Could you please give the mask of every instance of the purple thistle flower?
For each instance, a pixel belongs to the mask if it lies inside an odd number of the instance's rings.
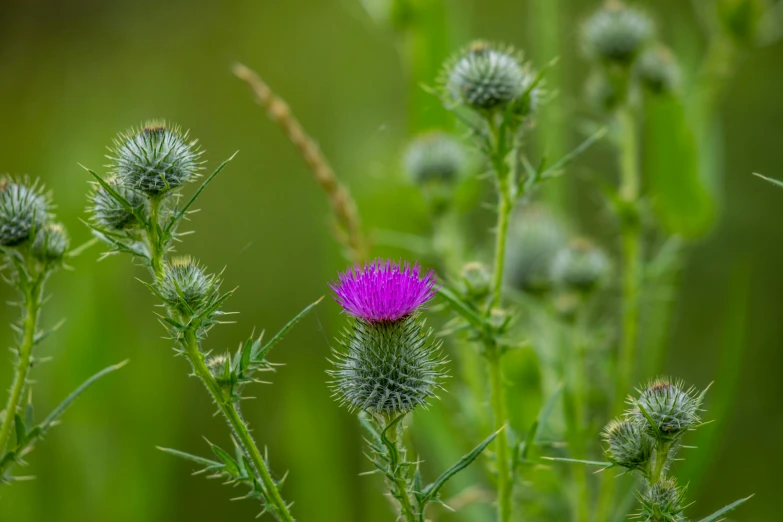
[[[412,265],[407,262],[401,265],[388,260],[377,259],[362,266],[357,265],[352,269],[339,274],[339,281],[329,285],[335,294],[334,298],[348,314],[372,323],[397,321],[409,315],[433,298],[437,291],[435,273],[431,270],[422,276],[422,269],[418,263]]]

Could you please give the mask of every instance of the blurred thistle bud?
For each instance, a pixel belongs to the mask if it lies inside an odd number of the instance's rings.
[[[534,87],[535,77],[530,68],[522,63],[520,54],[511,48],[503,48],[478,40],[447,63],[443,76],[446,91],[455,102],[466,105],[474,110],[483,111],[505,110],[511,103],[515,105],[514,110],[518,116],[525,116],[535,110],[539,97],[538,89]]]
[[[654,441],[644,431],[639,424],[631,420],[624,420],[614,419],[604,429],[602,436],[606,445],[605,454],[610,463],[629,469],[643,469],[653,453]]]
[[[27,179],[21,180],[15,180],[5,177],[0,180],[0,246],[12,247],[20,245],[29,239],[35,230],[42,228],[49,216],[49,205],[46,197],[42,194],[38,180],[30,184]]]
[[[352,410],[359,410],[391,417],[407,412],[420,405],[424,405],[440,386],[439,381],[444,377],[443,364],[439,342],[430,341],[431,331],[425,331],[423,322],[418,319],[418,312],[436,293],[434,273],[430,271],[422,276],[419,265],[400,265],[389,261],[378,260],[340,274],[339,281],[330,285],[337,301],[352,318],[351,328],[346,330],[340,342],[342,349],[333,351],[335,369],[329,372],[333,379],[330,384],[339,402]]]
[[[70,239],[64,226],[59,223],[47,223],[36,232],[32,247],[32,254],[39,260],[45,262],[55,262],[61,260],[68,249],[70,244]]]
[[[653,24],[649,17],[634,8],[627,7],[620,2],[611,0],[587,20],[583,28],[583,36],[588,50],[592,56],[604,61],[625,66],[630,65],[644,46],[651,38],[653,34]]]
[[[586,93],[588,101],[596,110],[606,113],[612,112],[619,104],[622,98],[618,89],[604,72],[596,72],[591,74],[586,83]]]
[[[743,45],[750,45],[755,44],[758,38],[764,16],[768,8],[767,2],[763,0],[717,0],[716,7],[718,19],[724,31],[736,42]]]
[[[151,122],[139,130],[121,135],[115,140],[111,158],[115,172],[126,187],[144,192],[150,196],[158,196],[180,186],[198,176],[201,166],[200,157],[202,153],[198,148],[195,140],[188,142],[188,133],[180,133],[179,127],[169,128],[165,123]]]
[[[552,264],[552,278],[555,284],[564,288],[586,294],[592,292],[605,278],[609,270],[609,262],[604,252],[586,239],[576,239],[568,246],[558,252]]]
[[[179,257],[166,264],[164,268],[164,274],[159,283],[159,293],[166,303],[173,309],[185,315],[197,314],[200,309],[213,303],[218,294],[220,280],[214,275],[206,275],[202,267],[189,257]]]
[[[479,301],[488,296],[490,290],[491,280],[491,274],[485,265],[479,262],[470,262],[465,265],[460,274],[460,281],[464,296],[471,301]]]
[[[686,521],[682,514],[685,507],[686,487],[678,488],[675,478],[668,478],[659,481],[651,486],[643,493],[636,493],[641,506],[641,511],[638,517],[633,517],[641,520],[650,521],[673,522]]]
[[[453,185],[459,178],[461,173],[465,170],[466,154],[461,144],[447,133],[435,131],[423,134],[414,139],[407,148],[404,158],[405,169],[413,181],[419,185],[438,184]]]
[[[566,234],[560,222],[544,207],[532,206],[517,214],[512,221],[507,250],[505,279],[510,286],[533,294],[546,292],[552,288],[552,265],[558,252],[566,242]]]
[[[95,220],[98,224],[111,230],[120,230],[133,228],[139,225],[138,219],[119,201],[100,184],[96,184],[96,189],[93,198],[92,212]],[[142,194],[123,185],[121,179],[116,176],[111,176],[105,180],[108,185],[134,208],[143,205],[145,200]]]
[[[632,407],[628,415],[642,425],[650,436],[664,443],[677,440],[687,431],[691,430],[701,423],[699,413],[704,394],[697,394],[694,387],[684,389],[684,382],[673,382],[668,378],[662,377],[652,381],[644,390],[640,390],[640,396],[638,400],[629,399],[629,403]]]
[[[643,86],[651,92],[655,94],[669,94],[675,92],[680,82],[680,69],[672,52],[666,46],[657,46],[646,50],[640,55],[635,66],[635,71]]]
[[[222,354],[208,357],[205,362],[210,373],[220,386],[226,386],[231,384],[231,361],[227,354]]]

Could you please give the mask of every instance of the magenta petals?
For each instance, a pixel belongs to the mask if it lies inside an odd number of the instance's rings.
[[[401,265],[388,260],[377,259],[362,266],[358,265],[340,274],[338,281],[329,285],[334,292],[335,299],[349,315],[371,322],[393,322],[411,314],[433,298],[437,291],[435,272],[430,270],[422,276],[422,270],[418,263],[412,265],[407,262]]]

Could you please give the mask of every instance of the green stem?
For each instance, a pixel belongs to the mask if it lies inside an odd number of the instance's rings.
[[[22,341],[18,349],[18,357],[15,375],[11,388],[0,432],[0,453],[4,454],[8,444],[16,415],[27,384],[27,377],[32,361],[32,351],[35,341],[35,336],[39,314],[42,276],[34,281],[30,282],[24,293],[25,305],[25,315],[23,323],[23,334]],[[21,273],[19,277],[24,277]]]
[[[495,428],[498,432],[496,439],[496,454],[498,498],[498,512],[499,522],[510,522],[512,512],[512,495],[513,480],[511,475],[508,442],[506,432],[503,428],[506,423],[507,416],[506,412],[505,399],[503,392],[503,374],[501,364],[501,356],[496,345],[486,353],[489,366],[491,393],[491,402]]]
[[[572,438],[569,442],[577,459],[588,459],[586,444],[586,412],[585,399],[589,393],[586,382],[586,334],[588,315],[588,303],[586,299],[579,306],[573,327],[573,360],[571,380],[573,384],[573,401]],[[577,492],[575,505],[578,522],[588,522],[590,510],[590,496],[587,476],[588,470],[583,466],[573,467],[574,476]]]
[[[640,297],[642,270],[641,230],[638,213],[638,203],[640,188],[640,176],[637,123],[632,109],[627,102],[618,111],[617,117],[621,136],[620,152],[621,184],[619,194],[625,205],[622,221],[623,293],[622,339],[619,357],[617,385],[614,404],[614,413],[618,414],[622,408],[624,397],[629,391],[635,373],[640,309]]]
[[[195,374],[204,384],[221,412],[225,417],[235,438],[240,445],[245,455],[250,461],[261,483],[265,498],[273,514],[282,522],[293,522],[294,519],[280,494],[277,485],[274,481],[264,460],[235,404],[221,388],[207,368],[202,354],[199,349],[199,343],[195,333],[195,327],[189,327],[185,333],[185,337],[182,344],[185,349],[185,353],[193,368]]]
[[[423,510],[418,518],[408,493],[408,485],[405,475],[405,468],[401,463],[404,459],[406,452],[402,435],[403,423],[402,419],[389,431],[387,449],[390,460],[389,465],[392,471],[393,479],[391,484],[393,496],[398,502],[400,506],[401,514],[407,522],[419,522],[424,515]]]
[[[670,446],[670,444],[665,442],[659,442],[657,445],[655,460],[655,465],[650,476],[649,485],[652,486],[656,484],[661,480],[666,462],[668,461],[668,457]]]
[[[159,281],[164,275],[163,259],[165,254],[165,249],[162,242],[159,219],[162,200],[161,196],[150,197],[148,236],[149,234],[149,243],[151,258],[150,263],[155,279]]]

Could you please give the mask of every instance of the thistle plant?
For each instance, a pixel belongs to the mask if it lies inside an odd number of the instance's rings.
[[[165,312],[159,317],[175,347],[175,352],[189,362],[193,373],[205,386],[217,409],[229,426],[234,446],[231,452],[209,443],[217,461],[166,448],[162,450],[197,463],[208,476],[222,478],[229,484],[247,486],[246,497],[261,502],[262,513],[268,513],[281,521],[294,521],[289,505],[281,495],[283,479],[274,479],[266,458],[254,441],[240,407],[248,384],[258,382],[259,373],[273,371],[273,365],[266,358],[269,352],[296,322],[314,307],[316,302],[307,307],[269,341],[251,338],[241,344],[235,353],[214,353],[204,346],[208,332],[224,318],[223,305],[234,291],[221,291],[222,274],[212,274],[190,257],[171,257],[174,243],[187,233],[178,231],[198,197],[231,158],[219,165],[185,201],[181,191],[189,183],[199,178],[203,163],[197,143],[177,128],[157,121],[119,136],[110,156],[112,171],[105,179],[90,171],[96,181],[92,202],[93,218],[90,225],[95,235],[109,246],[108,254],[128,253],[150,269],[151,281],[143,284],[160,300]]]
[[[12,178],[4,175],[0,181],[0,253],[3,259],[4,280],[19,295],[19,301],[11,303],[22,310],[19,323],[10,325],[17,335],[16,341],[11,350],[14,356],[14,375],[4,410],[0,414],[0,484],[7,484],[30,477],[15,476],[11,472],[15,466],[24,466],[26,456],[59,420],[66,408],[85,390],[104,375],[122,367],[125,363],[106,368],[87,380],[42,420],[36,421],[33,408],[30,370],[48,359],[37,354],[39,345],[56,331],[58,326],[48,329],[41,327],[41,311],[47,297],[45,287],[50,276],[65,264],[68,258],[77,255],[82,248],[70,249],[70,239],[64,226],[56,221],[51,211],[51,199],[38,180],[31,181],[27,178]]]
[[[679,485],[673,473],[673,467],[681,450],[694,449],[682,443],[686,435],[704,425],[701,418],[702,406],[708,388],[699,393],[694,387],[687,388],[683,382],[663,377],[651,381],[646,387],[637,390],[638,396],[629,396],[627,400],[628,408],[622,416],[609,422],[603,431],[604,453],[609,462],[596,462],[557,458],[549,459],[598,466],[605,470],[619,468],[639,476],[642,484],[636,494],[640,509],[632,518],[645,522],[685,522],[690,519],[685,517],[687,487]],[[722,519],[725,514],[741,505],[752,497],[747,497],[734,502],[704,518],[699,522],[715,522]]]
[[[339,280],[331,285],[336,300],[350,317],[350,324],[339,340],[339,347],[333,351],[334,367],[329,373],[332,377],[331,387],[338,402],[351,410],[360,412],[360,420],[368,432],[375,472],[385,476],[391,497],[398,503],[400,517],[408,522],[425,522],[428,504],[439,501],[439,491],[449,478],[469,465],[490,444],[497,434],[491,435],[431,484],[424,484],[416,461],[409,461],[403,435],[405,417],[417,407],[424,407],[442,386],[445,375],[439,341],[433,341],[420,316],[421,308],[434,297],[437,291],[434,271],[422,274],[420,265],[399,264],[378,259],[362,267],[358,266],[339,275]]]

